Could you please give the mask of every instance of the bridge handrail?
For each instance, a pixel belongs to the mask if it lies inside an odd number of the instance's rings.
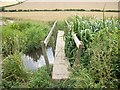
[[[72,32],[72,37],[78,49],[77,48],[76,56],[74,64],[75,66],[79,66],[80,64],[79,60],[80,58],[80,53],[83,46],[83,45],[82,41],[79,40],[74,32]],[[65,20],[66,23],[70,30],[72,29],[67,20]]]
[[[52,71],[50,69],[48,56],[47,55],[46,49],[51,38],[51,42],[54,55],[55,55],[55,50],[54,52],[56,44],[57,32],[56,27],[57,21],[55,21],[50,31],[44,41],[41,41],[42,52],[45,59],[45,61],[47,68],[49,74],[51,75],[50,71]],[[53,35],[53,39],[52,37]]]
[[[72,36],[77,47],[78,48],[80,48],[82,45],[82,41],[79,41],[79,40],[74,32],[73,31]]]
[[[44,41],[44,42],[47,47],[48,41],[49,43],[50,38],[54,32],[57,21],[55,21],[52,28],[51,29]]]

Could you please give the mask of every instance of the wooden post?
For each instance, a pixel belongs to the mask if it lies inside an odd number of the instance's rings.
[[[80,57],[80,53],[82,48],[82,44],[83,45],[81,41],[80,42],[75,33],[72,33],[72,36],[76,45],[78,49],[76,53],[76,58],[75,59],[74,66],[80,66],[80,60],[79,62]]]
[[[57,38],[57,36],[58,30],[56,28],[56,26],[53,31],[54,43],[53,50],[54,48],[54,55],[55,57],[55,52],[56,44],[57,40],[56,42]],[[57,23],[56,22],[56,24],[57,24]]]
[[[53,36],[52,35],[51,40],[52,48],[54,56],[55,56],[55,41],[53,40],[55,40]]]
[[[58,31],[55,26],[53,33],[54,38],[55,42],[55,47],[56,45],[57,35]],[[56,25],[57,27],[57,22]]]
[[[48,73],[51,74],[50,71],[49,62],[48,57],[46,51],[46,47],[44,41],[41,41],[41,45],[44,58],[45,58],[45,62],[47,67]]]
[[[74,66],[75,66],[79,67],[80,65],[80,60],[79,62],[80,58],[80,55],[82,47],[80,45],[76,53],[76,58],[75,59]]]

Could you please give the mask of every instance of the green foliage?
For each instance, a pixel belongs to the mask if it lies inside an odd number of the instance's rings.
[[[75,16],[74,19],[73,26],[73,30],[72,31],[76,33],[78,32],[78,19],[77,18],[79,17]]]
[[[16,51],[14,50],[23,51],[25,53],[30,51],[34,51],[36,49],[40,48],[40,44],[41,40],[43,40],[45,38],[49,31],[49,24],[44,22],[29,22],[31,21],[27,22],[21,21],[20,22],[16,22],[12,24],[6,25],[8,26],[3,27],[2,34],[3,34],[2,37],[2,43],[3,43],[2,45],[3,49],[2,47],[3,55],[6,56],[12,54]]]
[[[28,74],[27,74],[26,70],[25,70],[21,60],[21,54],[20,53],[16,53],[14,54],[9,56],[4,59],[2,65],[3,70],[2,75],[2,84],[3,88],[11,88],[15,86],[19,85],[19,83],[24,82],[26,82],[28,78],[27,79]]]
[[[119,84],[119,81],[118,81],[120,73],[120,61],[118,57],[119,53],[118,47],[119,41],[119,33],[117,25],[118,25],[118,19],[114,18],[95,19],[91,17],[80,17],[76,16],[74,17],[69,19],[69,22],[72,27],[65,35],[65,51],[66,55],[69,59],[71,66],[73,65],[75,58],[77,49],[72,37],[71,33],[74,31],[79,39],[83,42],[84,46],[84,47],[81,52],[80,63],[80,68],[72,68],[71,74],[68,80],[53,81],[47,72],[47,68],[43,67],[34,72],[28,74],[24,68],[24,67],[21,61],[21,54],[18,52],[23,52],[25,53],[36,49],[40,47],[40,41],[44,39],[46,36],[49,30],[49,25],[53,23],[48,24],[44,22],[20,22],[16,22],[3,27],[3,30],[0,30],[0,34],[1,32],[3,33],[2,38],[2,50],[3,55],[8,56],[3,61],[3,67],[2,84],[2,88],[18,88],[22,86],[26,85],[26,87],[35,88],[117,88]],[[64,23],[60,22],[59,24],[58,22],[58,29],[59,29],[63,30],[64,26],[63,27]]]
[[[1,31],[2,27],[0,25],[0,55],[2,52],[2,29]]]
[[[43,67],[41,68],[33,74],[31,78],[30,77],[29,87],[32,88],[49,88],[53,86],[52,84],[52,80],[47,71],[47,68],[45,67]]]
[[[85,88],[94,87],[90,85],[93,85],[94,83],[93,84],[94,80],[93,81],[90,75],[89,76],[87,69],[77,68],[76,70],[75,67],[72,71],[72,73],[68,80],[65,80],[53,81],[49,75],[48,75],[46,67],[43,67],[41,68],[33,74],[31,78],[30,77],[29,87],[32,88]]]
[[[72,88],[93,88],[94,86],[94,81],[92,77],[89,73],[87,69],[82,67],[78,68],[73,68],[73,70],[69,80],[69,84],[72,84],[69,86],[72,86]]]
[[[64,21],[59,21],[57,24],[57,30],[63,30],[67,27],[64,26],[66,26]]]
[[[120,61],[118,59],[118,34],[117,30],[111,31],[107,29],[109,28],[105,28],[105,29],[100,31],[95,34],[94,38],[95,39],[91,42],[90,47],[88,50],[90,56],[88,57],[92,58],[90,60],[90,66],[91,66],[90,70],[94,79],[96,83],[100,83],[102,85],[106,85],[103,87],[107,87],[112,88],[117,86],[115,86],[117,81],[116,75],[118,71],[119,72],[120,72],[119,65],[120,65],[119,63]]]
[[[120,62],[118,58],[118,19],[114,18],[105,18],[104,16],[104,20],[102,19],[97,19],[90,17],[80,17],[76,16],[74,17],[69,19],[69,22],[72,27],[72,31],[70,30],[67,35],[66,33],[65,46],[65,51],[66,55],[69,59],[70,63],[74,63],[76,51],[76,46],[73,44],[74,42],[71,35],[71,32],[74,31],[79,39],[80,40],[83,42],[84,48],[82,48],[80,59],[80,63],[85,67],[81,67],[84,69],[84,68],[88,69],[89,72],[88,73],[90,76],[92,81],[93,87],[104,88],[108,87],[109,88],[114,88],[118,87],[118,80],[120,73],[120,68],[119,70]]]
[[[3,27],[1,31],[0,29],[0,32],[2,32],[2,53],[5,59],[3,61],[3,66],[2,85],[3,88],[16,88],[23,87],[25,83],[27,86],[28,80],[29,76],[30,78],[31,73],[30,72],[28,76],[28,74],[24,68],[23,64],[22,63],[21,56],[20,52],[25,53],[36,50],[37,49],[41,47],[41,46],[40,42],[45,38],[49,31],[49,23],[43,22],[25,21],[18,21]]]
[[[5,11],[5,7],[0,7],[0,12],[3,11]]]
[[[70,31],[66,33],[65,38],[65,53],[68,58],[69,58],[70,64],[72,66],[74,62],[75,58],[75,53],[76,55],[75,51],[78,49],[75,47],[75,44],[72,38],[72,34],[71,36],[72,30],[70,30]]]

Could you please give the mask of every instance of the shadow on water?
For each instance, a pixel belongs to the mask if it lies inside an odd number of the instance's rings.
[[[43,50],[39,49],[33,52],[31,52],[27,54],[22,55],[22,57],[21,57],[24,65],[27,70],[32,70],[32,71],[36,70],[41,67],[45,65],[46,65],[45,62],[44,56],[43,55],[41,51]],[[54,58],[53,51],[51,47],[49,47],[45,50],[47,50],[47,54],[49,61],[50,64],[53,64],[54,62]]]

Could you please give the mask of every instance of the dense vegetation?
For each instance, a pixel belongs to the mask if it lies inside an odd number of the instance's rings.
[[[71,34],[73,32],[75,32],[77,36],[83,43],[84,47],[81,52],[81,56],[80,60],[81,68],[86,69],[87,71],[88,76],[91,80],[92,81],[87,83],[89,87],[100,88],[118,88],[120,84],[119,82],[120,70],[120,61],[118,57],[118,37],[119,35],[118,31],[120,28],[118,28],[118,19],[114,18],[107,18],[103,17],[103,19],[96,19],[89,17],[81,17],[75,16],[77,17],[71,18],[70,17],[69,22],[72,27],[72,28],[66,36],[66,44],[65,46],[66,56],[69,57],[69,62],[70,60],[71,65],[73,65],[75,59],[76,47]],[[82,78],[82,75],[79,75],[79,78]],[[86,77],[84,81],[88,81]],[[78,71],[77,73],[82,73]],[[82,85],[80,83],[78,84]],[[79,85],[77,86],[79,87]],[[81,86],[80,87],[82,88]]]
[[[40,41],[44,39],[48,33],[50,29],[50,28],[53,24],[53,22],[48,23],[44,22],[22,21],[14,22],[13,24],[9,24],[6,26],[4,26],[1,32],[2,32],[2,53],[4,57],[2,61],[2,88],[56,88],[116,88],[120,87],[119,79],[120,73],[120,61],[118,57],[119,56],[118,51],[118,37],[119,35],[118,30],[120,30],[118,26],[118,19],[116,18],[108,18],[98,19],[90,17],[80,17],[76,16],[69,19],[68,18],[69,24],[70,24],[72,28],[65,35],[65,48],[66,56],[68,57],[72,67],[70,77],[68,80],[53,81],[49,75],[46,67],[43,67],[33,72],[29,71],[26,70],[21,60],[21,55],[28,52],[33,51],[41,47],[40,45]],[[82,48],[80,60],[80,67],[73,67],[74,59],[75,61],[76,51],[77,49],[71,34],[73,32],[75,32],[77,36],[83,43],[84,47]],[[57,29],[62,30],[66,29],[65,28],[65,23],[63,22],[58,22],[57,27]],[[51,65],[51,69],[52,71],[52,67]]]
[[[9,55],[13,53],[17,50],[21,52],[22,51],[24,53],[32,51],[36,49],[40,48],[41,44],[40,46],[40,41],[44,39],[49,31],[50,27],[48,23],[40,22],[33,22],[27,21],[29,22],[25,21],[27,22],[23,21],[19,21],[21,22],[16,22],[8,25],[4,27],[3,26],[2,35],[2,48],[3,46],[2,51],[3,55],[5,56]]]
[[[28,73],[25,69],[21,60],[21,57],[22,53],[26,53],[31,51],[35,51],[37,49],[41,48],[41,43],[40,45],[41,40],[44,40],[48,33],[50,29],[51,25],[51,23],[44,22],[26,21],[18,21],[13,23],[12,23],[5,26],[4,25],[2,29],[0,29],[0,32],[2,32],[2,53],[3,57],[2,64],[2,68],[3,72],[2,77],[2,87],[5,88],[13,88],[18,87],[23,83],[29,82],[28,81],[29,75],[31,75],[29,71]]]

